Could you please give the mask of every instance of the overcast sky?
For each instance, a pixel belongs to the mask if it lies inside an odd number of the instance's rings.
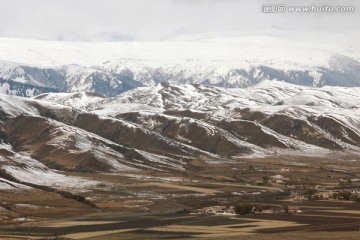
[[[181,35],[211,33],[215,35],[226,32],[247,33],[268,33],[279,31],[285,32],[290,30],[297,31],[338,32],[359,30],[360,26],[360,1],[352,0],[242,0],[0,0],[0,37],[11,37],[58,40],[97,41],[107,41],[132,40],[136,41],[161,40],[175,37]],[[261,5],[273,3],[293,5],[322,4],[338,6],[339,5],[355,6],[355,13],[281,13],[275,14],[261,13]]]

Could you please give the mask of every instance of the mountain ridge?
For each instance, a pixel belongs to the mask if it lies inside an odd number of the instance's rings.
[[[266,80],[276,80],[311,87],[334,86],[355,87],[360,85],[360,58],[357,54],[359,47],[354,41],[352,45],[322,44],[315,42],[301,42],[280,37],[260,36],[242,36],[240,37],[199,39],[188,41],[139,42],[92,43],[88,42],[83,43],[8,39],[0,39],[0,78],[7,80],[10,87],[3,84],[1,88],[3,93],[10,88],[14,89],[8,93],[23,96],[32,96],[49,90],[37,91],[29,93],[32,88],[28,87],[28,93],[19,90],[15,84],[28,84],[32,86],[54,88],[60,92],[75,92],[80,91],[93,92],[109,97],[116,96],[126,91],[142,86],[153,86],[162,82],[168,82],[172,84],[199,84],[231,88],[244,88],[252,86]]]
[[[360,108],[359,88],[328,87],[316,88],[295,85],[282,82],[264,81],[252,87],[231,89],[196,84],[192,85],[177,85],[166,83],[148,87],[139,87],[110,98],[91,93],[46,93],[33,98],[29,98],[0,94],[0,169],[23,183],[35,179],[37,184],[51,187],[72,188],[78,183],[80,188],[98,183],[82,178],[66,177],[68,173],[86,174],[91,173],[122,174],[146,171],[169,173],[190,173],[194,168],[192,161],[220,162],[237,161],[242,158],[258,158],[276,156],[328,156],[332,154],[352,154],[357,156],[360,148],[360,117],[358,111],[353,111]]]

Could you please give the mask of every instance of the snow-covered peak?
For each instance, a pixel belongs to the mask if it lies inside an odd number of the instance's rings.
[[[153,86],[162,82],[169,82],[176,85],[187,84],[198,84],[230,88],[242,88],[252,86],[267,80],[278,80],[305,86],[321,87],[326,86],[338,86],[355,87],[360,86],[360,81],[358,77],[360,73],[360,44],[352,39],[345,41],[336,41],[322,42],[312,39],[301,41],[295,38],[280,36],[249,35],[247,36],[231,36],[149,42],[65,42],[13,39],[0,39],[0,90],[5,93],[24,96],[31,96],[46,92],[95,92],[105,96],[116,96],[123,92],[142,86]]]
[[[73,93],[47,93],[39,95],[34,99],[36,99],[60,104],[74,107],[78,109],[85,109],[91,105],[95,104],[100,102],[106,98],[98,94],[89,92],[75,92]]]
[[[349,51],[349,47],[336,44],[298,41],[294,39],[288,39],[283,37],[265,36],[244,36],[201,39],[189,41],[185,40],[181,41],[130,42],[66,42],[14,39],[0,39],[0,60],[14,62],[32,66],[52,67],[61,65],[76,64],[83,66],[97,66],[105,64],[116,65],[120,63],[154,66],[184,64],[188,66],[200,65],[209,66],[220,66],[228,68],[240,67],[244,68],[255,65],[265,65],[282,69],[312,68],[316,66],[328,66],[329,60],[333,55],[344,55],[359,60],[358,47],[352,45],[353,51]]]
[[[227,89],[222,88],[198,85],[180,85],[164,84],[153,87],[141,87],[124,93],[117,97],[108,99],[100,103],[93,109],[95,113],[113,116],[120,113],[141,111],[142,112],[162,112],[173,109],[180,110],[184,110],[199,111],[223,118],[231,115],[235,109],[241,109],[248,108],[254,111],[267,112],[267,113],[286,112],[293,114],[298,114],[305,111],[320,114],[328,114],[335,113],[347,116],[359,117],[360,115],[353,110],[360,108],[360,98],[357,94],[360,90],[359,88],[352,88],[330,87],[316,88],[300,86],[283,82],[266,81],[255,86],[244,89],[239,88]]]

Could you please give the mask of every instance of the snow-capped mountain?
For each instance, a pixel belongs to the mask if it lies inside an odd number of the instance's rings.
[[[83,186],[87,184],[96,184],[85,180],[65,177],[67,172],[94,172],[117,173],[144,171],[179,172],[191,171],[191,161],[195,159],[203,159],[207,161],[226,161],[241,157],[260,157],[276,155],[317,155],[328,156],[333,153],[358,155],[360,147],[360,105],[359,88],[328,87],[316,88],[295,85],[282,82],[265,81],[247,89],[236,88],[232,89],[200,85],[176,85],[164,83],[148,87],[140,87],[110,98],[91,93],[47,93],[39,95],[34,99],[0,94],[0,177],[13,182],[22,184],[33,180],[38,185],[69,187],[69,181]]]
[[[26,96],[32,96],[40,93],[57,91],[62,92],[69,92],[82,91],[93,92],[106,96],[114,96],[140,86],[153,86],[162,82],[168,82],[174,84],[199,84],[232,88],[252,86],[264,80],[277,80],[300,85],[317,87],[326,86],[342,86],[351,87],[360,86],[360,68],[359,43],[355,41],[341,44],[335,43],[323,43],[314,40],[306,42],[288,38],[264,36],[240,36],[242,37],[202,38],[156,42],[113,42],[109,43],[93,42],[62,42],[27,40],[11,39],[0,39],[0,90],[4,93]]]
[[[128,121],[172,139],[195,147],[211,153],[222,154],[220,148],[215,143],[223,144],[228,142],[242,148],[244,152],[237,150],[237,153],[266,152],[266,149],[278,148],[303,150],[311,148],[318,149],[333,149],[352,151],[357,149],[360,145],[360,127],[359,116],[360,99],[358,95],[359,88],[326,87],[314,88],[294,85],[281,82],[265,81],[255,86],[245,89],[238,88],[228,89],[199,85],[174,85],[165,83],[152,87],[140,87],[113,98],[97,98],[82,94],[46,94],[38,96],[37,99],[64,104],[72,107],[85,109],[94,114]],[[233,151],[228,149],[222,153],[227,154]]]

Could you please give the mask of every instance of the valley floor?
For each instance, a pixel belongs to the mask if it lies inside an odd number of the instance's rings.
[[[221,163],[196,160],[189,162],[187,168],[192,168],[191,172],[175,174],[147,172],[112,174],[66,173],[72,176],[79,176],[92,179],[99,183],[76,194],[82,195],[98,207],[90,206],[76,200],[64,197],[56,193],[32,188],[12,190],[0,189],[0,239],[199,239],[248,239],[248,234],[253,239],[334,239],[342,238],[358,240],[360,227],[360,203],[355,199],[349,200],[338,198],[319,198],[314,196],[325,196],[327,192],[338,193],[345,191],[356,193],[360,187],[360,177],[359,164],[356,156],[348,156],[332,154],[332,156],[313,157],[305,156],[282,156],[259,158],[240,158]],[[207,214],[198,210],[206,207],[221,206],[235,206],[242,203],[247,203],[255,205],[269,206],[275,212],[254,212],[244,215]],[[285,213],[285,205],[287,209],[294,208],[302,211]]]

